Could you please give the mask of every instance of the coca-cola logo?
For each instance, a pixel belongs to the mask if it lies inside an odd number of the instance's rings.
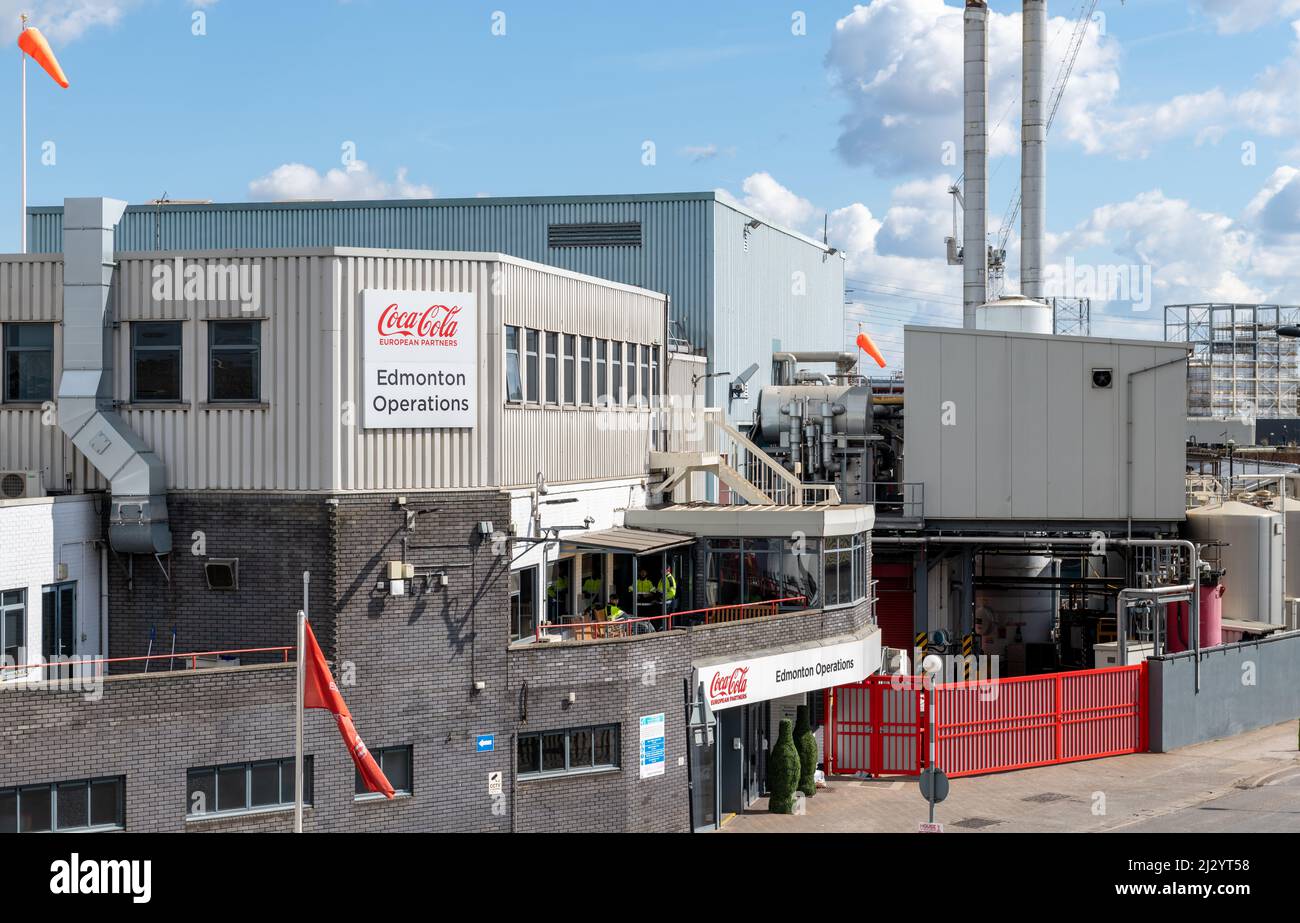
[[[710,684],[710,699],[716,699],[742,696],[746,693],[748,667],[738,667],[729,674],[724,675],[720,672],[715,672]]]
[[[404,336],[414,338],[451,339],[456,337],[459,326],[458,316],[461,310],[460,305],[433,304],[422,310],[404,310],[395,301],[383,309],[378,320],[378,333],[380,337]]]

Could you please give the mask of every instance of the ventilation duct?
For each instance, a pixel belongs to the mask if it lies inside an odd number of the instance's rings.
[[[114,409],[110,298],[114,263],[114,230],[126,207],[126,202],[102,198],[67,198],[64,205],[63,262],[64,283],[62,376],[58,396],[59,424],[75,446],[110,483],[109,543],[116,552],[166,554],[172,547],[166,503],[166,467]]]
[[[963,269],[963,328],[975,329],[977,309],[986,302],[988,262],[987,241],[987,124],[988,44],[987,29],[988,9],[985,0],[967,0],[964,15],[963,117],[964,127],[964,217],[962,261]]]

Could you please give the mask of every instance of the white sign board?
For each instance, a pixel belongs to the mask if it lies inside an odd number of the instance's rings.
[[[362,360],[363,364],[363,426],[367,429],[415,428],[474,428],[477,412],[478,355],[476,294],[467,292],[426,292],[367,290],[363,294]]]
[[[502,794],[503,788],[503,774],[499,771],[493,771],[488,773],[488,795],[498,795]]]
[[[665,715],[661,713],[640,718],[640,778],[645,778],[663,775],[665,770]]]
[[[734,661],[698,668],[698,680],[704,684],[710,707],[717,710],[840,685],[859,682],[880,669],[882,659],[881,654],[880,633],[876,631],[862,639],[830,645]]]

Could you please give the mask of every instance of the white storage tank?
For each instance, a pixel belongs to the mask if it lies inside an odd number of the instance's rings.
[[[1221,563],[1225,571],[1223,580],[1226,590],[1223,600],[1223,618],[1283,624],[1283,515],[1279,512],[1236,501],[1193,508],[1187,511],[1188,537],[1199,543],[1222,542]]]
[[[1016,294],[1009,294],[977,307],[975,329],[1052,335],[1054,331],[1054,319],[1050,305]]]

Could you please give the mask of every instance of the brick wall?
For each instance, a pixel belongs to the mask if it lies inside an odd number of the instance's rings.
[[[325,496],[225,492],[173,492],[167,498],[175,550],[166,560],[169,576],[150,556],[109,556],[110,612],[109,650],[112,658],[145,655],[151,626],[156,633],[153,654],[169,652],[173,625],[177,630],[176,648],[179,652],[283,646],[295,644],[294,618],[302,605],[302,571],[312,573],[310,604],[313,622],[328,656],[333,636],[328,587],[331,581]],[[239,558],[238,590],[209,590],[203,563],[211,558]],[[274,660],[274,655],[246,656],[244,662]]]

